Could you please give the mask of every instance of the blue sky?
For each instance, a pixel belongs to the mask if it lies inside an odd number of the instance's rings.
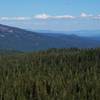
[[[100,0],[0,0],[0,23],[9,25],[16,26],[29,29],[38,30],[57,30],[61,31],[74,30],[81,30],[100,29]]]

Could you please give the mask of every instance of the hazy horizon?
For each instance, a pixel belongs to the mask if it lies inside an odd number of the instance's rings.
[[[45,34],[45,33],[50,35],[51,33],[52,35],[55,34],[70,35],[75,35],[83,37],[98,37],[99,39],[100,35],[100,29],[85,29],[81,30],[83,29],[77,30],[53,30],[39,29],[34,29],[26,27],[27,28],[23,27],[17,26],[7,24],[1,24],[0,22],[1,27],[3,25],[6,27],[6,26],[11,27],[13,27],[26,30],[29,31],[35,32],[43,34]]]

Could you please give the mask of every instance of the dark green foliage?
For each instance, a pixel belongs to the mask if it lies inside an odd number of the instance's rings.
[[[70,49],[52,49],[45,51],[30,53],[17,53],[9,54],[3,55],[5,54],[0,55],[0,100],[100,100],[100,49],[86,49],[84,50],[72,48]]]

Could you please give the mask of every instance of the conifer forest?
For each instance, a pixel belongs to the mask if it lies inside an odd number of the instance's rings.
[[[83,49],[71,48],[69,49],[50,49],[43,51],[38,51],[29,53],[23,52],[14,52],[16,51],[8,52],[10,51],[2,52],[1,50],[0,57],[0,100],[100,100],[100,50],[99,48],[93,49]]]

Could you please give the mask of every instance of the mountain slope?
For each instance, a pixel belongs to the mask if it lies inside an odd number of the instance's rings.
[[[1,25],[0,23],[0,49],[12,49],[20,51],[27,51],[38,50],[42,50],[50,48],[65,48],[74,47],[85,48],[89,48],[100,47],[100,43],[98,41],[90,39],[90,38],[81,37],[74,35],[68,35],[58,34],[54,34],[50,35],[46,34],[33,32],[18,28],[8,26],[4,25]]]

